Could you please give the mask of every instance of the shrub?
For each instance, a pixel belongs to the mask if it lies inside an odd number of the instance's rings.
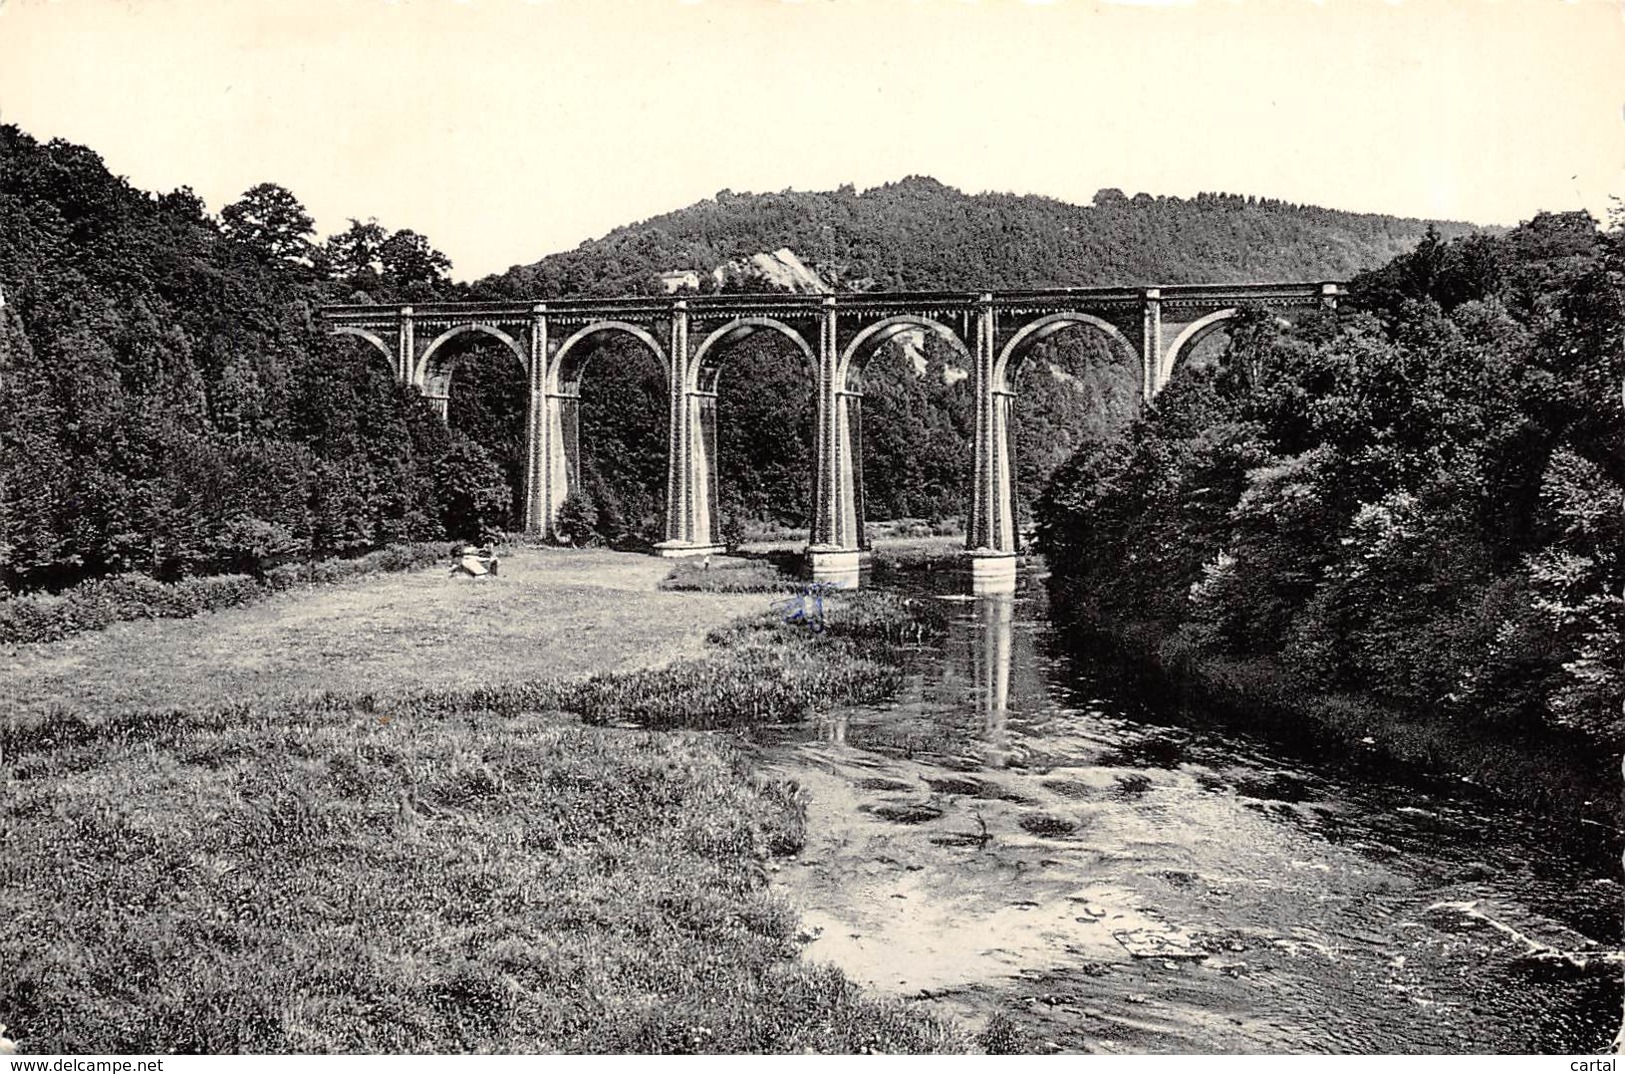
[[[169,587],[167,617],[179,618],[249,603],[262,596],[263,589],[253,578],[243,575],[221,575],[184,579]]]
[[[283,591],[304,582],[332,582],[373,573],[416,569],[440,561],[445,547],[435,542],[391,546],[355,559],[329,559],[308,565],[287,564],[268,570],[262,581],[245,575],[216,575],[185,578],[173,583],[163,583],[141,574],[126,574],[91,580],[60,594],[29,594],[0,601],[0,644],[27,644],[54,641],[80,633],[103,629],[115,622],[163,618],[186,618],[205,612],[249,604],[272,592]]]
[[[238,516],[226,522],[213,541],[216,563],[231,572],[261,574],[266,565],[300,554],[305,550],[289,527],[250,516]]]
[[[1025,1036],[1011,1018],[1003,1010],[997,1010],[988,1019],[983,1029],[975,1036],[975,1041],[988,1055],[1033,1054],[1036,1050],[1034,1043]]]
[[[451,448],[436,468],[443,502],[442,524],[446,533],[453,537],[474,540],[501,523],[509,515],[512,504],[512,492],[498,464],[488,451],[475,441],[454,432]]]
[[[559,505],[555,520],[555,528],[560,537],[561,543],[586,546],[597,542],[598,512],[595,504],[583,490],[572,490]]]
[[[291,563],[272,568],[265,573],[264,582],[267,588],[273,591],[284,591],[309,580],[309,569],[303,564]]]
[[[661,584],[661,589],[721,593],[788,592],[794,590],[800,583],[766,560],[725,557],[709,557],[704,560],[685,560],[676,564]]]

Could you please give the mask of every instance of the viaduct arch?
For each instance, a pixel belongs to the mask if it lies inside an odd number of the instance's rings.
[[[461,355],[448,358],[440,358],[440,351],[452,340],[463,335],[478,334],[493,337],[503,344],[523,368],[527,359],[526,351],[520,341],[498,327],[478,323],[449,326],[427,344],[411,366],[409,383],[418,388],[442,420],[446,420],[449,412],[450,382]]]
[[[443,416],[452,365],[435,361],[444,344],[462,333],[481,332],[500,340],[521,363],[528,383],[523,519],[526,531],[553,537],[559,506],[580,481],[578,416],[584,340],[615,332],[637,340],[664,369],[669,393],[666,535],[656,550],[666,557],[720,552],[715,442],[716,386],[727,347],[754,332],[772,332],[788,338],[816,369],[814,514],[808,552],[816,572],[855,573],[864,543],[861,512],[861,395],[851,377],[885,341],[907,331],[926,331],[946,341],[965,361],[973,376],[976,404],[974,478],[966,537],[974,581],[984,591],[1013,585],[1016,551],[1009,430],[1013,375],[1037,342],[1072,326],[1098,331],[1139,363],[1142,399],[1153,401],[1191,347],[1247,306],[1259,306],[1286,318],[1335,307],[1345,292],[1339,283],[1318,282],[1052,289],[996,292],[908,292],[841,295],[757,294],[557,300],[535,303],[447,303],[395,307],[356,305],[323,307],[321,317],[331,333],[357,336],[384,353],[401,381],[419,388]]]

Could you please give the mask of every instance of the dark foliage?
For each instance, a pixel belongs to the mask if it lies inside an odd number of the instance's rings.
[[[213,221],[189,189],[152,197],[109,174],[95,153],[63,141],[41,144],[10,126],[0,128],[0,557],[0,582],[9,589],[58,588],[84,579],[137,572],[165,582],[196,574],[250,571],[276,558],[351,555],[391,542],[432,539],[510,520],[508,503],[471,493],[455,465],[457,443],[419,398],[357,341],[334,342],[312,325],[313,310],[322,302],[355,299],[392,301],[441,287],[445,260],[412,232],[390,235],[371,224],[376,256],[343,235],[320,247],[310,243],[311,219],[291,193],[271,183],[257,185]],[[480,428],[500,466],[511,435],[500,409]]]
[[[1625,378],[1625,230],[1602,230],[1584,213],[1539,216],[1502,237],[1426,238],[1415,249],[1350,284],[1356,312],[1289,332],[1262,315],[1240,322],[1223,363],[1178,374],[1154,409],[1118,436],[1094,439],[1064,466],[1043,498],[1043,540],[1075,609],[1089,619],[1162,639],[1163,651],[1196,661],[1250,661],[1253,675],[1290,683],[1300,696],[1353,695],[1387,710],[1504,734],[1578,734],[1614,750],[1625,738],[1621,638],[1625,562],[1619,386]]]
[[[620,336],[604,336],[587,356],[579,408],[582,487],[592,512],[573,533],[587,533],[596,540],[615,547],[645,549],[663,538],[667,471],[669,399],[665,373],[649,350]]]

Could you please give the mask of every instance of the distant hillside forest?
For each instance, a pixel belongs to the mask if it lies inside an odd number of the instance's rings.
[[[453,383],[449,429],[361,343],[322,336],[313,317],[319,304],[655,292],[671,270],[693,270],[706,282],[717,265],[788,246],[836,289],[964,287],[1336,277],[1378,265],[1420,240],[1429,224],[1215,194],[1187,201],[1103,192],[1089,208],[1034,197],[968,196],[923,178],[863,192],[727,194],[469,286],[449,281],[450,262],[422,235],[361,220],[320,241],[296,196],[271,182],[258,185],[213,217],[189,189],[151,195],[110,174],[93,150],[58,140],[43,144],[11,125],[0,129],[0,579],[6,591],[61,587],[86,578],[133,571],[161,578],[256,569],[280,559],[353,554],[395,541],[469,537],[514,524],[523,400],[516,363],[473,338]],[[963,514],[969,463],[969,387],[932,344],[903,342],[868,369],[864,415],[870,517],[945,518]],[[794,358],[751,340],[734,351],[721,383],[720,454],[729,527],[805,524],[810,473],[810,374]],[[583,390],[583,441],[593,521],[602,538],[632,544],[656,537],[665,477],[665,392],[651,358],[607,344],[589,366]],[[1078,439],[1106,436],[1135,414],[1134,374],[1087,339],[1062,335],[1023,374],[1018,412],[1018,469],[1025,503]],[[722,287],[767,286],[732,273]]]
[[[757,253],[791,249],[833,290],[973,289],[1154,283],[1343,279],[1412,248],[1433,227],[1446,238],[1467,233],[1466,225],[1348,213],[1227,194],[1205,194],[1189,200],[1101,191],[1089,207],[1033,196],[971,195],[918,176],[873,189],[745,195],[728,192],[472,285],[472,296],[489,299],[664,292],[662,277],[688,270],[704,288],[768,286],[733,269]],[[971,476],[972,387],[934,337],[894,345],[866,369],[863,405],[865,495],[869,519],[963,519]],[[812,452],[812,372],[783,340],[757,336],[733,351],[719,386],[719,455],[725,528],[737,535],[767,524],[804,527],[810,511]],[[601,533],[614,541],[655,535],[664,473],[663,430],[665,389],[650,355],[608,339],[583,383],[583,440],[590,505]],[[1025,516],[1050,473],[1080,441],[1117,429],[1138,410],[1138,371],[1085,329],[1049,339],[1023,370],[1013,428],[1019,507]],[[607,403],[634,400],[635,421]],[[711,271],[729,266],[720,286]]]
[[[1091,285],[1344,279],[1411,249],[1432,225],[1448,240],[1474,230],[1466,224],[1343,212],[1233,194],[1201,194],[1190,200],[1101,190],[1089,207],[1042,197],[995,194],[968,195],[930,178],[914,177],[859,193],[849,185],[833,191],[749,195],[722,191],[715,198],[610,233],[577,248],[477,283],[472,290],[483,297],[656,293],[661,272],[689,268],[704,274],[731,261],[787,246],[840,290],[1004,289]]]
[[[1461,733],[1580,735],[1588,765],[1611,768],[1625,739],[1625,599],[1625,426],[1620,407],[1625,361],[1625,222],[1603,231],[1587,213],[1542,215],[1500,237],[1477,235],[1447,243],[1437,237],[1350,283],[1353,310],[1292,330],[1258,315],[1237,326],[1223,361],[1176,376],[1151,411],[1120,433],[1090,440],[1056,475],[1041,503],[1042,539],[1070,616],[1123,640],[1166,667],[1189,670],[1249,706],[1326,713],[1354,743],[1400,714],[1409,753],[1450,763]]]

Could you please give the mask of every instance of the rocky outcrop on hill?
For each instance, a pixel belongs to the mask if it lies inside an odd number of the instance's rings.
[[[922,176],[858,192],[848,186],[834,191],[737,194],[723,190],[716,197],[636,224],[472,285],[473,298],[514,298],[743,289],[803,292],[993,288],[1347,278],[1413,247],[1433,224],[1444,239],[1472,230],[1463,224],[1351,213],[1232,194],[1202,194],[1192,199],[1102,192],[1087,206],[1032,196],[964,193]]]

